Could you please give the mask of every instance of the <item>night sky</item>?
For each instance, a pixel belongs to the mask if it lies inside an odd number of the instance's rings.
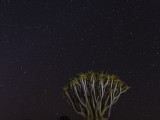
[[[67,115],[73,120],[80,120],[81,116],[77,115],[61,94],[62,88],[65,84],[69,83],[69,79],[82,72],[95,71],[95,72],[104,71],[117,74],[121,79],[132,88],[122,95],[117,103],[113,108],[110,120],[147,120],[160,119],[160,32],[160,1],[147,2],[147,0],[49,0],[0,0],[0,120],[23,120],[28,118],[30,120],[55,120],[61,115]]]

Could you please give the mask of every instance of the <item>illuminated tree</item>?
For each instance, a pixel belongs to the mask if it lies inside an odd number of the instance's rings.
[[[76,113],[83,116],[85,120],[104,120],[104,119],[108,120],[110,116],[112,106],[116,103],[122,93],[126,92],[129,88],[125,83],[120,80],[118,76],[112,74],[102,73],[104,72],[100,73],[89,72],[87,73],[82,73],[76,76],[75,78],[71,79],[70,84],[65,86],[64,85],[63,92],[64,96],[71,105]],[[106,116],[106,118],[103,117]]]

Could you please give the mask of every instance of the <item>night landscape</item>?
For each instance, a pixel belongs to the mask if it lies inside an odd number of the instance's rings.
[[[160,120],[160,27],[160,1],[132,0],[0,0],[0,120],[109,120]]]

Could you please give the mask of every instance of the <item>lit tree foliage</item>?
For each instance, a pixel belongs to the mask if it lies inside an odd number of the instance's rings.
[[[82,73],[80,74],[76,77],[71,80],[69,85],[64,86],[63,91],[65,97],[72,106],[76,113],[83,116],[85,120],[104,120],[104,119],[108,120],[110,116],[112,105],[116,103],[119,98],[121,94],[127,91],[129,87],[123,82],[120,80],[118,76],[112,74],[104,73],[99,73],[89,72],[87,73]],[[103,117],[106,116],[106,118]]]

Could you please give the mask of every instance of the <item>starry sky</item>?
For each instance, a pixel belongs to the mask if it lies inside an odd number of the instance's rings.
[[[63,86],[68,83],[70,78],[74,77],[78,73],[92,71],[98,72],[101,71],[106,71],[117,74],[121,79],[131,87],[125,94],[123,94],[117,103],[113,108],[110,119],[113,120],[121,119],[126,120],[147,120],[160,119],[160,94],[159,96],[160,87],[160,3],[158,0],[148,2],[145,0],[49,0],[0,0],[0,97],[0,120],[22,120],[26,119],[35,120],[55,120],[61,115],[66,115],[73,119],[81,120],[81,117],[76,114],[62,96],[61,91]]]

